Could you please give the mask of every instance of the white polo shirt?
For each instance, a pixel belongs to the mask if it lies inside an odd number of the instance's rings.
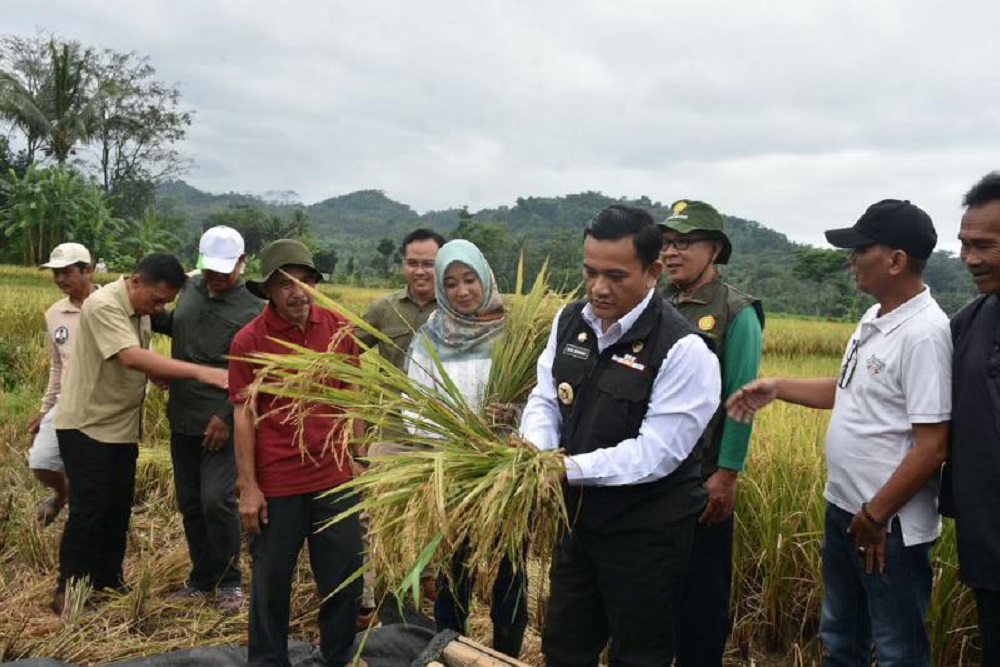
[[[948,318],[926,289],[883,317],[878,317],[879,306],[875,305],[865,314],[852,337],[842,361],[835,401],[826,441],[828,479],[825,494],[827,500],[845,511],[855,513],[881,489],[914,445],[913,425],[951,421],[951,397],[952,344]],[[917,492],[898,513],[906,546],[928,542],[940,536],[941,523],[937,508],[938,487],[936,479]]]

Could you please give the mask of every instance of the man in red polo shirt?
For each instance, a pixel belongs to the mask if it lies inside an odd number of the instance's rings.
[[[287,642],[291,588],[298,555],[304,541],[308,541],[310,562],[321,602],[319,616],[321,657],[326,665],[342,665],[350,662],[361,589],[360,578],[333,597],[327,597],[361,566],[361,529],[356,516],[317,533],[317,527],[351,507],[355,500],[335,494],[323,495],[351,478],[350,458],[340,444],[347,424],[324,407],[306,419],[302,429],[283,412],[272,413],[288,400],[261,394],[253,407],[247,404],[247,389],[254,379],[255,365],[238,359],[261,353],[291,353],[274,338],[322,352],[332,348],[343,354],[360,354],[344,318],[314,304],[310,295],[293,278],[312,286],[322,279],[307,248],[300,241],[284,239],[269,243],[261,252],[262,279],[246,281],[249,291],[269,301],[262,314],[239,331],[232,343],[229,369],[231,401],[239,407],[234,411],[235,449],[239,479],[239,509],[253,559],[248,654],[250,665],[288,666]],[[262,419],[255,424],[254,413]]]

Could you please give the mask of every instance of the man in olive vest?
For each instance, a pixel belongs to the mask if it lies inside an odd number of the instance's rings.
[[[673,205],[671,215],[660,225],[663,241],[661,259],[669,282],[662,294],[690,323],[713,340],[721,371],[723,399],[757,377],[762,353],[764,314],[759,301],[724,282],[716,265],[728,263],[733,248],[724,230],[724,219],[714,207],[701,201],[681,200]],[[676,617],[677,663],[681,667],[721,665],[731,624],[730,601],[734,523],[733,511],[736,499],[738,476],[746,461],[752,426],[728,419],[720,406],[701,438],[703,450],[702,471],[708,503],[695,528],[691,568],[680,605],[684,612]]]
[[[704,507],[699,439],[719,404],[721,390],[718,363],[706,340],[654,291],[661,274],[660,233],[648,211],[614,204],[602,211],[586,226],[583,257],[587,298],[561,310],[537,367],[538,384],[529,397],[521,423],[522,436],[543,450],[565,450],[565,493],[573,530],[564,534],[552,562],[550,599],[542,647],[549,667],[596,665],[607,640],[611,638],[611,665],[669,665],[674,654],[674,617],[680,610],[676,605],[688,567],[695,524]]]

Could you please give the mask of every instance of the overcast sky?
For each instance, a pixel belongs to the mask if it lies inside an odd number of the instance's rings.
[[[962,193],[985,172],[1000,169],[1000,7],[996,0],[787,2],[747,0],[685,2],[571,1],[496,2],[279,0],[3,0],[0,31],[31,35],[38,27],[90,45],[149,54],[163,79],[179,83],[185,104],[198,114],[182,149],[195,163],[185,180],[208,192],[295,189],[306,204],[359,189],[377,188],[420,211],[468,204],[472,210],[512,203],[517,196],[552,196],[594,189],[615,196],[647,196],[667,203],[681,197],[707,200],[726,213],[759,221],[804,242],[822,243],[822,229],[852,224],[868,204],[885,197],[908,198],[931,213],[945,248],[955,249]]]

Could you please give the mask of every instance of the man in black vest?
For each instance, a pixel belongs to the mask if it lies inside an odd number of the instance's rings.
[[[550,599],[542,649],[550,667],[596,665],[602,649],[611,638],[611,665],[659,666],[671,663],[674,652],[674,614],[690,556],[695,523],[705,504],[698,440],[720,402],[719,364],[706,341],[654,291],[662,270],[659,258],[661,235],[650,214],[642,209],[614,205],[601,211],[585,228],[584,271],[588,299],[567,306],[557,317],[547,346],[538,363],[538,385],[529,398],[521,424],[521,435],[542,449],[566,450],[565,493],[573,530],[564,535],[553,561]]]
[[[965,195],[964,204],[967,208],[960,227],[961,255],[982,295],[959,312],[950,323],[954,345],[953,374],[952,436],[950,458],[945,470],[941,501],[941,512],[955,517],[961,580],[975,591],[983,665],[1000,665],[1000,498],[996,487],[1000,472],[1000,337],[1000,171],[986,176]]]

